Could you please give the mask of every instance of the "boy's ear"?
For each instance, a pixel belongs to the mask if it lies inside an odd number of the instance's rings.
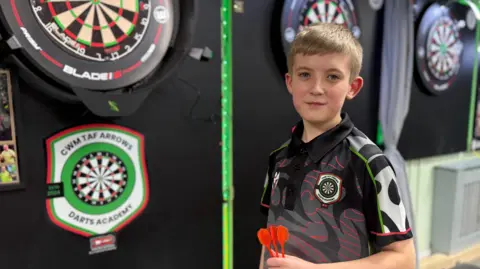
[[[292,76],[288,73],[286,73],[285,76],[285,80],[287,88],[290,94],[292,94]]]
[[[347,94],[346,97],[347,100],[351,100],[352,99],[359,93],[363,86],[363,78],[359,76],[352,81],[350,85],[350,89]]]

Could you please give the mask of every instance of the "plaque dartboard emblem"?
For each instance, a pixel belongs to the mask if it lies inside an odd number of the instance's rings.
[[[339,201],[341,197],[342,193],[342,180],[338,176],[331,174],[321,174],[316,183],[315,188],[315,195],[318,200],[324,204],[332,204]]]
[[[90,124],[71,128],[60,132],[47,139],[47,156],[48,163],[47,182],[48,192],[46,204],[48,215],[54,224],[68,231],[87,237],[95,237],[119,231],[140,215],[147,205],[149,198],[149,187],[143,135],[133,130],[121,126],[104,124]]]

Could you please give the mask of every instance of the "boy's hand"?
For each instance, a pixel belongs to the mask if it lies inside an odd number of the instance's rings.
[[[315,264],[306,261],[294,256],[285,255],[285,258],[279,257],[272,257],[267,260],[267,267],[270,269],[270,268],[281,269],[311,269],[315,268]]]

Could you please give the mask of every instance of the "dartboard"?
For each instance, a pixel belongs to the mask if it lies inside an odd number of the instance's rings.
[[[119,59],[127,55],[136,48],[142,39],[152,16],[150,12],[150,0],[139,2],[135,0],[79,0],[75,1],[63,0],[51,0],[49,1],[34,1],[32,7],[38,21],[58,45],[68,50],[77,56],[96,61],[103,61]],[[160,20],[165,22],[168,18],[168,13],[161,7]]]
[[[417,34],[416,47],[416,61],[420,77],[425,87],[429,93],[438,94],[447,90],[451,87],[457,76],[462,63],[463,43],[461,39],[461,31],[465,26],[465,20],[456,20],[446,6],[441,6],[437,4],[433,4],[427,10],[421,20]]]
[[[128,181],[127,172],[126,168],[121,159],[117,156],[108,152],[94,152],[85,156],[78,161],[73,172],[71,181],[74,192],[80,200],[89,205],[96,206],[102,206],[110,203],[118,199],[122,194]]]
[[[327,179],[323,181],[318,187],[323,197],[327,198],[331,198],[335,196],[336,195],[338,191],[338,187],[333,179]]]
[[[454,23],[450,17],[442,17],[436,21],[432,27],[429,33],[426,46],[426,57],[429,70],[436,79],[441,80],[447,80],[454,76],[458,70],[460,61],[459,57],[461,51],[459,47],[460,42],[459,39],[459,34],[456,28],[455,21]]]
[[[303,29],[306,26],[320,22],[334,23],[343,25],[351,30],[353,34],[358,39],[362,33],[358,24],[354,6],[351,0],[299,0],[285,3],[282,14],[281,27],[283,44],[285,53],[289,51],[290,44],[294,39],[297,33]]]
[[[171,0],[30,0],[30,5],[24,0],[7,0],[0,3],[3,24],[6,29],[9,45],[28,59],[32,66],[69,88],[83,88],[101,91],[124,88],[136,83],[145,78],[159,66],[168,48],[173,35],[174,15]]]

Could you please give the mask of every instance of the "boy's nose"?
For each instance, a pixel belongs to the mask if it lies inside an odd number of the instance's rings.
[[[316,83],[314,87],[312,89],[312,94],[323,94],[325,93],[325,89],[324,88],[321,84],[322,83]]]

